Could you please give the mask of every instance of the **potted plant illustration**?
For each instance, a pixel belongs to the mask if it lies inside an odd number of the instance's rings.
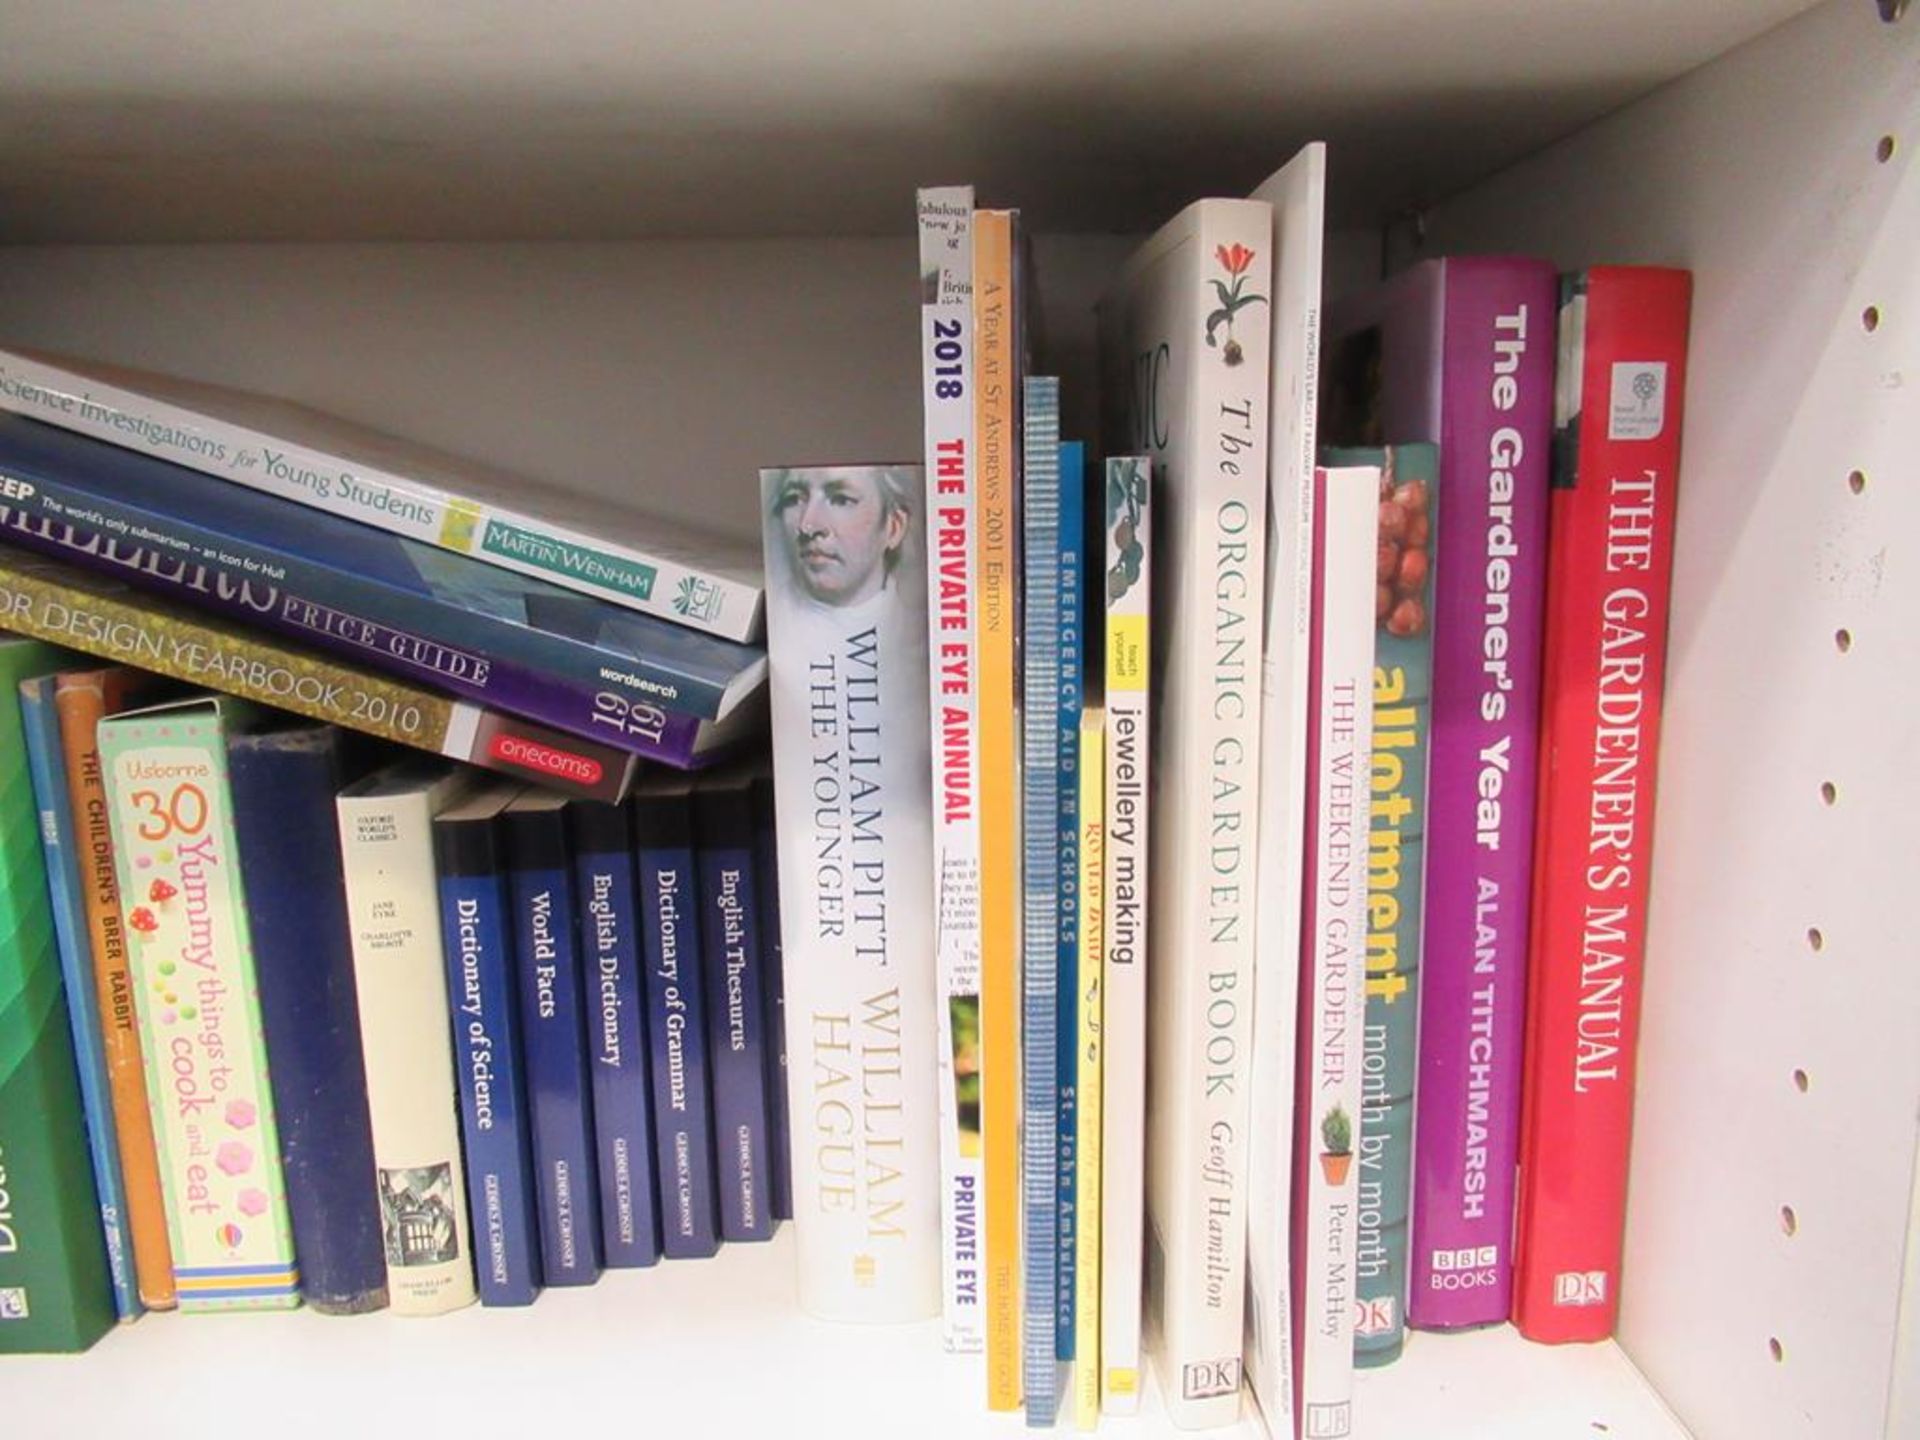
[[[1241,347],[1233,335],[1233,317],[1238,310],[1255,303],[1266,303],[1267,296],[1245,290],[1249,268],[1257,252],[1239,243],[1216,247],[1216,258],[1229,277],[1226,281],[1215,277],[1211,281],[1220,300],[1220,307],[1208,314],[1204,336],[1209,347],[1219,346],[1215,330],[1224,323],[1226,330],[1226,341],[1222,351],[1224,363],[1229,366],[1241,364],[1243,357]]]
[[[1352,1126],[1350,1118],[1344,1108],[1336,1104],[1323,1117],[1320,1125],[1323,1148],[1320,1159],[1324,1177],[1329,1185],[1338,1187],[1344,1184],[1349,1174],[1352,1158]]]

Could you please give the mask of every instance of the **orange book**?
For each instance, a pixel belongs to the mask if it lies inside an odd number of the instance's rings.
[[[84,842],[83,879],[112,1106],[126,1194],[126,1227],[132,1243],[137,1285],[142,1303],[151,1309],[171,1309],[176,1303],[172,1259],[136,1018],[134,989],[130,973],[96,732],[100,719],[124,708],[147,678],[123,668],[61,674],[58,678],[56,696],[72,811]]]
[[[989,1409],[1004,1411],[1020,1407],[1022,1346],[1020,1145],[1020,832],[1019,745],[1015,700],[1015,639],[1018,632],[1017,478],[1018,314],[1014,300],[1013,211],[980,211],[974,217],[975,440],[978,469],[978,618],[977,625],[981,944],[980,996],[985,1338]]]

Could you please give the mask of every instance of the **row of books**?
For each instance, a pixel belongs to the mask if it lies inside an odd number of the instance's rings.
[[[986,1403],[1047,1427],[1068,1407],[1082,1426],[1138,1405],[1143,1317],[1172,1418],[1193,1427],[1234,1421],[1245,1374],[1273,1434],[1351,1434],[1353,1368],[1397,1357],[1407,1331],[1514,1322],[1539,1341],[1605,1338],[1615,1317],[1690,283],[1684,271],[1608,267],[1561,277],[1544,260],[1433,260],[1321,314],[1324,151],[1314,146],[1247,199],[1197,202],[1141,248],[1101,305],[1104,460],[1059,434],[1059,380],[1028,373],[1021,318],[1031,289],[1015,212],[980,209],[962,186],[920,193],[925,465],[766,471],[762,483],[775,766],[786,855],[846,856],[785,874],[791,967],[810,1011],[852,1013],[880,986],[912,1025],[901,1046],[924,1106],[887,1161],[918,1180],[914,1215],[938,1209],[942,1328],[948,1349],[983,1357]],[[917,1250],[894,1271],[902,1313],[932,1301]],[[924,987],[901,988],[897,957],[924,943],[937,958]],[[795,1113],[810,1105],[808,1041],[796,1030]],[[885,935],[832,925],[871,896]]]
[[[141,671],[77,667],[77,656],[34,640],[0,640],[0,673],[19,703],[0,706],[8,877],[6,927],[41,1028],[15,1079],[38,1083],[37,1105],[9,1112],[10,1252],[23,1255],[5,1349],[78,1349],[146,1309],[215,1310],[309,1304],[328,1313],[438,1313],[472,1302],[526,1305],[547,1285],[591,1284],[605,1268],[711,1255],[721,1242],[765,1239],[791,1207],[786,1182],[770,785],[763,771],[727,766],[692,781],[662,773],[625,806],[579,800],[423,757],[391,764],[341,731],[228,699],[197,698]]]

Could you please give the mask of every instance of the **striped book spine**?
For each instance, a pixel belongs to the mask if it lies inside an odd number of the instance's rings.
[[[1059,1185],[1058,946],[1061,880],[1059,847],[1060,757],[1058,712],[1052,700],[1060,688],[1060,479],[1058,381],[1052,377],[1028,377],[1024,384],[1023,514],[1024,578],[1022,685],[1027,701],[1022,713],[1024,891],[1022,906],[1022,1055],[1024,1118],[1021,1149],[1025,1260],[1023,1379],[1027,1424],[1044,1427],[1055,1423],[1060,1395],[1057,1326],[1059,1270]]]

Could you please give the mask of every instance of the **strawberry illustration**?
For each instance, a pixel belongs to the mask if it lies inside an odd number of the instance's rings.
[[[164,878],[155,878],[149,888],[149,899],[155,904],[163,904],[177,895],[178,891],[176,887]]]
[[[157,930],[158,922],[152,911],[143,905],[132,910],[128,917],[128,926],[140,934],[150,934]]]

